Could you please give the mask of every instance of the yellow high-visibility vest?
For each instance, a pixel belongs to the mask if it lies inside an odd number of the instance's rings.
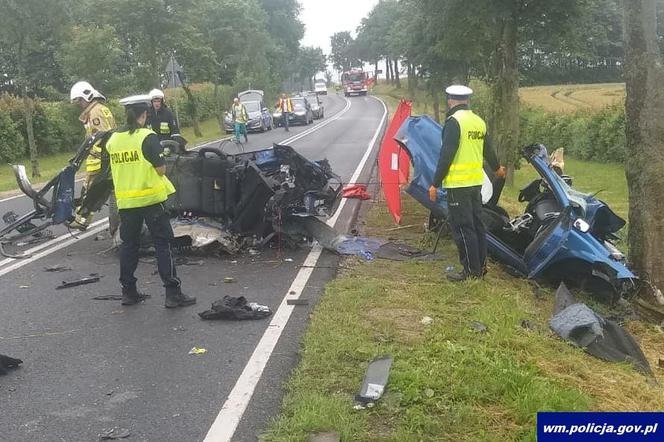
[[[443,187],[448,188],[454,188],[478,186],[483,185],[483,155],[484,141],[486,134],[486,124],[482,119],[470,110],[462,109],[455,112],[451,117],[455,119],[458,123],[460,128],[460,135],[459,146],[448,172],[442,183]]]
[[[127,131],[113,133],[105,145],[109,154],[111,163],[111,169],[118,209],[125,209],[145,207],[166,201],[169,195],[175,192],[174,186],[166,176],[160,176],[152,164],[143,156],[142,147],[143,142],[148,135],[155,133],[151,130],[142,128],[131,134]]]
[[[84,125],[87,138],[96,133],[102,131],[106,131],[117,128],[112,112],[104,105],[97,101],[93,101],[81,114],[79,119]],[[102,149],[98,144],[91,149],[86,161],[86,172],[91,173],[98,172],[101,168],[101,159]]]

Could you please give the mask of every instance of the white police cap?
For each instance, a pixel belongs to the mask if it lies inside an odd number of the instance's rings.
[[[141,107],[149,107],[151,100],[150,95],[146,94],[138,94],[140,95],[135,95],[123,98],[119,100],[120,104],[126,107],[132,106]]]
[[[448,87],[445,91],[448,97],[448,98],[461,100],[470,98],[469,97],[473,94],[473,90],[467,86],[461,85],[453,85]]]

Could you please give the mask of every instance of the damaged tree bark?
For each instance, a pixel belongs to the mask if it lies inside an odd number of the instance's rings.
[[[652,295],[664,282],[664,256],[661,252],[661,247],[664,242],[664,219],[660,204],[664,199],[664,122],[664,92],[661,87],[664,82],[664,70],[658,45],[656,0],[624,0],[626,102],[626,172],[629,194],[629,256],[631,264],[636,273],[650,284],[648,292]]]

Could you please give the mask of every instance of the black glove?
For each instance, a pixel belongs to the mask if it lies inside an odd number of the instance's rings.
[[[23,363],[23,361],[19,359],[12,358],[8,356],[0,354],[0,375],[6,374],[8,368],[14,368],[18,367],[18,365]]]

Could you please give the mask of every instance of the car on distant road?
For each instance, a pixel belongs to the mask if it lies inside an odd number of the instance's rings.
[[[327,88],[325,80],[316,80],[315,83],[314,88],[314,92],[318,95],[327,95]]]
[[[310,104],[314,120],[315,119],[320,119],[324,118],[324,105],[322,101],[316,93],[310,92],[304,95],[304,96]]]
[[[310,103],[307,99],[301,96],[295,96],[291,98],[293,106],[293,111],[289,115],[289,124],[302,124],[307,125],[313,123],[314,119]],[[282,113],[280,109],[277,109],[272,115],[275,125],[281,126],[283,125],[282,118]]]
[[[249,120],[247,124],[247,130],[251,132],[264,132],[273,128],[274,124],[272,115],[269,110],[265,105],[263,101],[263,91],[259,90],[248,90],[239,93],[238,97],[245,106],[248,114]],[[227,133],[234,133],[234,124],[230,112],[227,112],[224,119],[224,128]]]

